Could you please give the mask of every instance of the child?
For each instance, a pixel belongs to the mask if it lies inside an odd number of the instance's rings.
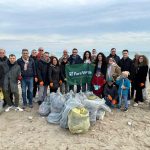
[[[104,97],[106,101],[106,104],[111,107],[114,108],[114,106],[117,102],[118,98],[118,94],[117,87],[112,83],[114,82],[110,80],[108,81],[107,82],[107,83],[104,88]]]
[[[130,80],[128,78],[129,72],[127,71],[123,71],[120,77],[117,78],[116,83],[119,87],[118,88],[119,99],[118,108],[120,109],[121,108],[122,100],[124,100],[125,104],[124,111],[128,111],[128,94],[130,87]]]
[[[104,86],[106,82],[104,76],[103,74],[102,76],[102,74],[99,69],[98,69],[93,77],[92,82],[93,89],[93,93],[97,96],[102,97],[103,89]]]

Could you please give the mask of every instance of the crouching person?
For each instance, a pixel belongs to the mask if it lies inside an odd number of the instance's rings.
[[[18,106],[19,104],[19,95],[18,84],[18,80],[21,79],[21,71],[20,67],[17,63],[16,60],[16,56],[14,54],[10,54],[12,55],[9,55],[9,61],[8,59],[5,65],[5,67],[6,73],[4,79],[4,95],[7,102],[8,108],[5,109],[6,112],[10,111],[10,109],[15,108],[15,110],[22,111],[24,111]],[[13,94],[15,99],[14,98],[14,102],[12,102],[11,98],[10,100],[10,96],[11,92]]]
[[[110,80],[108,81],[107,82],[107,83],[104,88],[104,98],[106,101],[106,103],[109,107],[114,108],[115,106],[115,104],[117,104],[118,97],[118,93],[117,88],[113,83],[114,82]]]
[[[122,103],[123,100],[124,102],[125,107],[124,105],[124,111],[128,111],[128,96],[129,92],[128,94],[130,87],[130,80],[128,78],[129,72],[127,71],[123,71],[120,77],[117,78],[116,83],[119,87],[118,90],[119,100],[118,107],[120,110]]]

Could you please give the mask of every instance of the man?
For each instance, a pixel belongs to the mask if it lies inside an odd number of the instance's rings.
[[[37,52],[34,48],[31,53],[30,58],[32,58],[34,61],[36,70],[37,72],[38,63],[37,56]],[[33,82],[33,98],[37,97],[36,96],[38,86],[38,82],[35,82],[35,79]]]
[[[97,55],[96,49],[93,49],[92,52],[91,59],[92,63],[96,63],[95,62]]]
[[[110,58],[114,58],[114,60],[115,60],[117,64],[119,64],[120,58],[117,54],[116,56],[116,49],[114,48],[112,48],[110,54],[107,58],[107,62],[109,59]]]
[[[79,55],[78,56],[78,51],[75,47],[72,51],[72,56],[71,54],[68,60],[68,63],[71,65],[75,64],[79,64],[83,63],[83,61]],[[77,85],[77,93],[79,93],[81,89],[81,86],[79,85]],[[69,90],[73,90],[73,86],[74,87],[72,84],[69,88]]]
[[[24,110],[27,106],[27,100],[26,100],[27,98],[28,97],[29,101],[29,107],[32,108],[33,106],[32,102],[33,94],[33,79],[34,79],[36,83],[38,80],[36,76],[36,72],[34,60],[31,58],[29,58],[29,53],[28,49],[23,49],[22,52],[22,57],[19,59],[17,61],[20,66],[21,70],[22,81],[21,82],[22,90],[23,104],[23,108]],[[27,94],[26,89],[28,88],[28,96]],[[27,96],[26,98],[26,94]]]
[[[64,59],[68,59],[69,57],[67,49],[66,48],[63,52],[63,56],[59,59],[59,64],[61,64],[63,60]]]
[[[8,106],[8,108],[4,110],[7,112],[14,107],[15,107],[15,110],[24,111],[18,106],[19,104],[19,96],[18,83],[18,79],[21,79],[21,71],[20,67],[17,63],[16,60],[16,56],[14,54],[10,54],[12,55],[9,55],[9,61],[8,59],[5,65],[5,67],[6,73],[4,79],[4,92],[5,98],[7,102]],[[13,94],[15,99],[14,104],[10,98],[10,94]]]
[[[49,84],[48,72],[49,72],[48,70],[50,65],[50,61],[49,54],[48,52],[45,52],[42,58],[39,60],[38,65],[37,72],[39,84],[39,99],[38,103],[39,105],[43,102],[45,97],[46,97],[47,93],[47,89]]]
[[[122,52],[123,56],[121,60],[119,61],[119,65],[121,68],[121,72],[126,71],[128,71],[130,75],[128,77],[130,81],[132,80],[131,75],[132,75],[133,67],[133,61],[129,58],[129,54],[128,50],[123,50]],[[129,93],[128,98],[128,103],[130,103],[129,99],[130,101],[130,92],[127,92]],[[130,89],[128,90],[130,91]]]
[[[40,47],[38,50],[37,59],[40,60],[44,53],[44,48]]]

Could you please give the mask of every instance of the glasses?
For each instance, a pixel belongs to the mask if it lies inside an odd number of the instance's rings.
[[[45,51],[43,50],[39,49],[41,50],[38,51]]]
[[[25,54],[29,54],[27,53],[22,53]]]

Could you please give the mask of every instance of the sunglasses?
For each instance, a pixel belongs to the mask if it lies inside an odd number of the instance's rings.
[[[39,49],[41,50],[38,51],[45,51],[43,50]]]

